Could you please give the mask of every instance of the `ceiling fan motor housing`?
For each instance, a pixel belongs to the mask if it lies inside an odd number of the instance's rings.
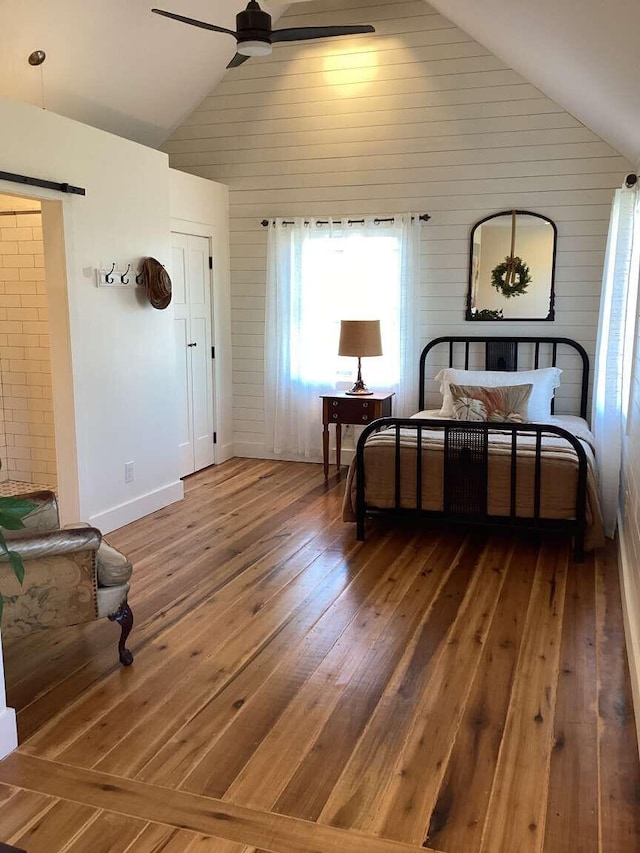
[[[270,36],[272,31],[272,19],[270,14],[262,10],[259,5],[255,0],[251,0],[245,10],[237,14],[236,19],[236,29],[239,42],[248,41],[261,41],[271,44]]]

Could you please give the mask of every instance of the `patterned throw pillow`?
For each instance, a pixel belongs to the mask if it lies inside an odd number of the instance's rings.
[[[516,422],[523,423],[527,422],[527,408],[533,385],[529,384],[497,387],[466,386],[451,384],[450,389],[453,401],[453,417],[457,420],[492,422]]]

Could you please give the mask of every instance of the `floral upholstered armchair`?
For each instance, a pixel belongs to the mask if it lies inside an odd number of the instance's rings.
[[[105,616],[120,623],[121,633],[118,649],[121,663],[127,667],[134,659],[125,644],[133,624],[133,615],[127,601],[132,566],[125,556],[107,544],[98,530],[82,523],[60,528],[56,495],[49,490],[19,496],[34,503],[35,508],[21,519],[25,528],[17,531],[2,529],[8,548],[20,555],[24,568],[24,581],[20,583],[13,572],[6,556],[0,555],[0,593],[4,601],[1,628],[4,637],[15,637],[46,628],[75,625]]]

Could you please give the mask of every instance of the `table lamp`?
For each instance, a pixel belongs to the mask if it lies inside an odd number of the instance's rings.
[[[357,380],[351,389],[345,393],[349,395],[369,395],[373,393],[363,382],[361,372],[361,357],[381,356],[383,354],[381,342],[380,325],[380,320],[343,320],[340,325],[339,356],[352,356],[358,358],[358,367]]]

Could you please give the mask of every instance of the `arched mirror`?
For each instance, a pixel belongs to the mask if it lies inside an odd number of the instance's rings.
[[[494,214],[477,222],[471,231],[469,278],[466,319],[474,321],[529,321],[554,320],[554,283],[557,231],[554,221],[540,214],[526,211],[514,210]]]

